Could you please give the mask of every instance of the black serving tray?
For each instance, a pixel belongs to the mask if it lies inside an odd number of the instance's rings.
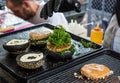
[[[63,71],[49,77],[44,79],[42,79],[38,77],[31,81],[30,83],[32,83],[34,81],[36,83],[54,83],[52,82],[56,83],[92,83],[94,82],[87,81],[85,82],[85,79],[79,79],[74,77],[74,73],[77,72],[77,73],[80,72],[80,69],[83,65],[91,63],[97,63],[105,65],[109,67],[114,73],[110,76],[109,77],[106,82],[98,82],[101,83],[120,83],[120,80],[118,80],[118,76],[120,76],[120,54],[115,52],[111,50],[107,50],[105,49],[103,50],[102,50],[93,54],[87,56],[83,58],[80,58],[75,61],[69,66],[68,67],[67,69]]]
[[[48,29],[52,31],[54,28],[55,27],[49,24],[39,24],[41,25],[37,25],[29,28],[23,29],[18,31],[5,34],[0,35],[0,64],[1,68],[2,68],[9,73],[14,77],[16,77],[14,78],[18,80],[17,81],[21,83],[25,82],[29,82],[27,81],[30,80],[35,77],[39,75],[41,75],[41,78],[44,78],[44,75],[46,75],[45,78],[46,76],[49,77],[51,75],[56,74],[56,73],[65,69],[67,64],[76,60],[78,59],[74,58],[70,60],[63,61],[61,62],[49,59],[46,59],[46,60],[43,66],[39,68],[34,70],[30,70],[24,69],[18,66],[16,62],[15,57],[11,57],[14,56],[10,54],[5,50],[3,48],[3,44],[8,41],[12,39],[18,38],[19,39],[29,39],[29,32],[33,31],[34,30],[42,29],[43,28]],[[81,58],[88,55],[103,49],[100,45],[93,43],[95,44],[97,48],[90,52],[86,52],[86,53],[80,55],[79,58]],[[83,38],[77,36],[70,33],[72,37],[73,40],[76,41],[84,40],[88,42],[90,42],[90,41]],[[28,49],[27,52],[33,52],[37,50]],[[43,51],[41,50],[44,54],[44,49]],[[46,55],[45,53],[44,55]]]

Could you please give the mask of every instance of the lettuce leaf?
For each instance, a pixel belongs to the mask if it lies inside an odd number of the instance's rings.
[[[64,30],[66,29],[62,28],[64,27],[60,25],[58,26],[56,26],[53,32],[54,33],[51,33],[48,39],[49,42],[57,47],[61,46],[66,45],[69,43],[71,43],[71,39],[72,39],[70,34]]]

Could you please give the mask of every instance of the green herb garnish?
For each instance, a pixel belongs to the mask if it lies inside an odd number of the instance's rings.
[[[61,61],[57,63],[60,65],[61,65],[65,63],[66,62],[61,62]]]
[[[96,49],[97,48],[96,44],[92,43],[93,42],[88,42],[84,40],[81,40],[80,42],[83,46],[87,48],[91,48]]]
[[[48,39],[49,42],[53,45],[57,47],[66,45],[70,43],[71,43],[71,39],[72,39],[70,34],[66,32],[64,28],[62,28],[64,27],[60,25],[56,27],[55,28],[53,32],[54,33],[51,33]],[[57,30],[57,28],[58,28],[58,29]]]

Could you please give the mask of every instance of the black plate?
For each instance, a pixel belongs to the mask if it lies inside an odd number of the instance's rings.
[[[84,80],[80,79],[74,77],[74,73],[76,72],[79,73],[80,71],[80,69],[83,65],[91,63],[97,63],[105,65],[109,67],[114,73],[110,76],[109,77],[106,82],[99,82],[102,83],[120,83],[120,80],[118,80],[117,76],[120,76],[120,54],[117,53],[113,51],[109,50],[103,50],[98,52],[97,52],[93,54],[89,55],[86,57],[78,59],[72,63],[69,63],[72,65],[69,65],[67,69],[64,71],[60,72],[45,79],[42,79],[38,77],[31,81],[30,83],[32,83],[34,81],[36,83],[54,83],[52,82],[57,83],[94,83],[92,82],[84,82]]]
[[[35,30],[41,29],[43,28],[48,29],[52,31],[54,28],[55,27],[49,24],[39,24],[41,25],[36,25],[36,26],[25,29],[18,31],[6,34],[0,35],[0,66],[7,71],[12,75],[19,81],[20,80],[26,82],[30,79],[37,76],[37,75],[41,74],[41,75],[46,73],[48,72],[52,74],[54,74],[62,70],[59,70],[56,68],[61,68],[63,65],[62,71],[63,70],[66,68],[64,67],[65,65],[66,64],[75,60],[77,59],[73,59],[64,61],[58,61],[46,59],[46,61],[44,65],[38,69],[34,70],[27,70],[22,68],[18,66],[14,57],[11,57],[11,56],[8,52],[4,50],[2,46],[3,46],[4,42],[6,42],[12,39],[18,38],[27,39],[29,40],[29,32]],[[88,55],[86,54],[90,54],[98,51],[99,50],[104,49],[101,46],[94,43],[96,45],[97,49],[92,50],[92,51],[79,54],[76,53],[74,58],[77,57],[83,57]],[[72,34],[71,35],[74,41],[78,41],[78,43],[81,39],[86,41],[89,42],[91,42],[85,39]],[[27,52],[31,52],[40,51],[40,50],[36,50],[28,49]],[[54,71],[54,72],[52,71],[56,69],[56,70],[58,71]],[[41,50],[42,51],[44,52],[44,50]],[[45,53],[44,55],[46,55]]]

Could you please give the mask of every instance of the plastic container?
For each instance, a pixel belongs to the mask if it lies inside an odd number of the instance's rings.
[[[97,26],[91,30],[90,39],[91,41],[97,43],[98,44],[102,44],[103,34],[103,29],[101,29],[101,28],[98,23]]]

